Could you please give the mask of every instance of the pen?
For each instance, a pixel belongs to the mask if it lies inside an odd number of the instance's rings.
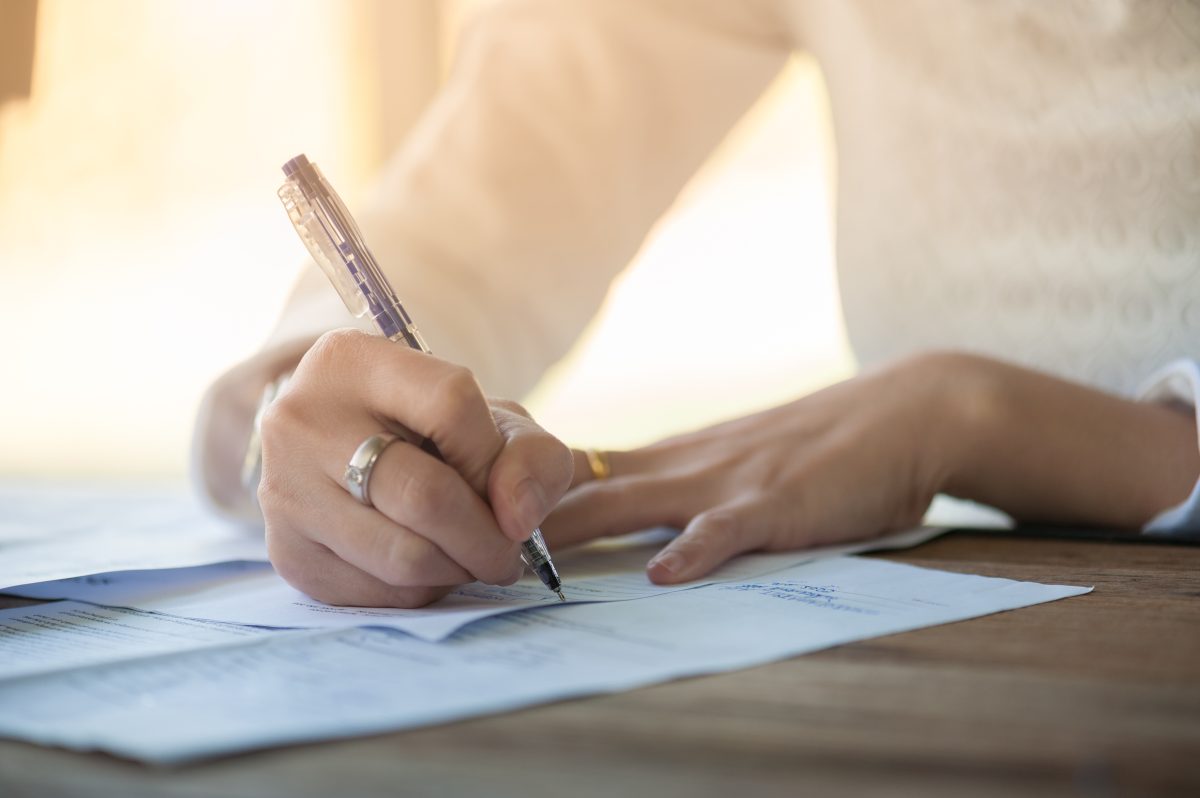
[[[278,194],[297,232],[314,259],[332,283],[351,313],[358,318],[369,314],[384,337],[428,354],[432,353],[366,245],[359,229],[339,197],[315,165],[302,154],[284,164],[283,169],[286,179]],[[521,559],[560,600],[565,601],[561,580],[552,561],[540,529],[535,528],[529,538],[521,544]],[[437,457],[441,456],[432,440],[424,439],[420,444],[421,448]]]

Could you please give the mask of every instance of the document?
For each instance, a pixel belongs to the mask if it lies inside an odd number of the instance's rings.
[[[116,571],[181,567],[236,560],[267,560],[261,532],[242,529],[214,518],[183,487],[139,490],[40,484],[0,484],[0,589],[37,582]]]
[[[196,619],[270,627],[321,628],[373,625],[394,628],[428,640],[440,640],[468,624],[490,616],[561,603],[532,575],[507,588],[477,584],[466,585],[427,608],[411,609],[330,606],[311,598],[287,584],[265,565],[237,563],[165,572],[136,572],[75,579],[14,588],[5,592],[34,598],[67,599],[130,607]],[[629,538],[565,552],[555,558],[564,580],[564,592],[570,603],[620,601],[646,598],[717,582],[746,579],[816,559],[869,550],[910,547],[939,534],[941,530],[923,528],[871,541],[796,552],[745,555],[734,559],[704,579],[683,585],[661,586],[651,583],[645,575],[645,563],[674,534],[666,530],[653,530]]]
[[[1045,585],[941,572],[867,558],[837,556],[792,566],[768,575],[671,592],[643,600],[563,605],[487,618],[437,644],[385,628],[348,628],[265,635],[212,648],[176,652],[78,669],[0,680],[0,735],[80,750],[100,750],[153,763],[175,763],[288,743],[336,738],[422,726],[566,698],[631,689],[675,678],[745,667],[870,637],[951,622],[1086,593],[1090,588]]]
[[[16,586],[4,589],[2,593],[27,598],[50,600],[72,600],[110,606],[134,607],[149,601],[165,601],[175,597],[188,595],[201,590],[218,591],[227,586],[232,588],[248,577],[275,574],[269,562],[233,561],[200,566],[109,572]]]
[[[216,518],[183,486],[131,487],[9,481],[0,486],[0,591],[33,584],[84,576],[136,570],[171,569],[235,561],[267,561],[261,530],[239,527]],[[839,553],[914,545],[936,534],[930,526],[992,525],[993,511],[938,497],[922,530],[913,530],[913,543],[890,538],[859,546],[837,547]],[[547,600],[539,591],[536,602]]]
[[[211,647],[220,644],[243,641],[273,633],[268,630],[159,615],[131,609],[102,607],[76,602],[56,602],[0,611],[0,679],[74,668],[171,652]]]

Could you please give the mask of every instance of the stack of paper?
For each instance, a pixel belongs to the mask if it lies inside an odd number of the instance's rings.
[[[0,485],[0,589],[18,585],[121,570],[171,568],[241,560],[267,561],[261,532],[234,527],[206,514],[195,499],[182,489],[105,489],[31,483]]]
[[[108,751],[146,761],[169,763],[273,745],[413,727],[581,695],[622,690],[665,680],[747,666],[860,639],[983,615],[1087,592],[1088,588],[1052,586],[954,574],[844,555],[846,550],[742,557],[702,583],[664,588],[650,584],[643,573],[652,546],[604,546],[558,558],[573,603],[562,606],[533,581],[505,588],[468,586],[430,608],[413,610],[328,607],[291,590],[264,563],[238,562],[194,568],[130,571],[16,587],[21,595],[74,600],[0,612],[0,734],[53,745]],[[937,533],[918,529],[884,544],[912,545]],[[181,550],[191,545],[188,523],[178,523]]]
[[[267,563],[236,562],[200,568],[120,572],[10,587],[5,592],[30,598],[67,599],[167,613],[194,619],[280,628],[342,628],[369,625],[393,628],[429,640],[441,640],[464,625],[499,613],[557,605],[559,601],[532,574],[512,586],[466,585],[430,607],[411,609],[330,606],[308,597],[279,578]],[[565,589],[569,603],[621,601],[646,598],[717,582],[743,580],[805,562],[863,550],[909,547],[937,535],[939,530],[919,529],[871,542],[803,552],[746,555],[727,564],[704,579],[684,585],[660,586],[648,581],[643,567],[666,537],[654,531],[616,545],[601,546],[568,553],[555,559],[565,576]]]

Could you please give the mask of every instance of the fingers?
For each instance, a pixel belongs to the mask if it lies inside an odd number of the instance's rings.
[[[453,588],[432,586],[412,587],[391,585],[341,559],[326,547],[311,540],[279,528],[268,520],[266,530],[269,556],[276,570],[288,583],[315,599],[338,606],[353,606],[415,608],[427,605],[447,594]]]
[[[493,400],[492,409],[500,433],[505,442],[491,469],[488,492],[492,510],[503,533],[511,540],[524,541],[558,503],[572,482],[573,466],[570,451],[559,441],[531,420],[522,408],[514,403]]]
[[[390,342],[349,329],[325,334],[305,355],[287,392],[274,402],[263,422],[263,478],[260,502],[280,551],[304,547],[279,545],[295,538],[315,543],[324,563],[333,555],[353,570],[333,569],[360,585],[355,595],[364,594],[360,572],[386,585],[425,588],[476,580],[507,585],[520,576],[519,546],[566,490],[573,470],[568,449],[533,423],[518,405],[498,402],[494,411],[469,371]],[[371,509],[355,502],[345,491],[344,470],[356,446],[382,429],[410,432],[435,443],[442,460],[417,447],[410,435],[390,444],[378,457],[370,474]],[[308,567],[291,567],[311,584]]]
[[[726,504],[696,515],[687,525],[683,533],[660,551],[647,565],[648,577],[657,584],[674,584],[700,578],[735,555],[763,548],[768,542],[772,525],[772,509],[763,501],[755,499]]]
[[[573,463],[573,475],[572,482],[570,487],[573,489],[583,483],[593,480],[594,476],[585,450],[572,449],[571,452]]]
[[[377,511],[360,504],[330,483],[302,518],[302,535],[323,546],[343,560],[386,584],[397,587],[453,586],[473,581],[475,576],[445,554],[439,547],[424,537],[399,524]]]
[[[401,425],[436,444],[444,460],[480,495],[486,494],[488,472],[503,443],[486,399],[471,371],[384,339],[353,330],[338,330],[323,335],[304,357],[296,373],[303,378],[311,374],[331,390],[358,399],[380,426]],[[331,476],[338,480],[345,461],[330,460]],[[286,394],[276,403],[288,402]]]
[[[258,496],[265,520],[278,541],[289,537],[310,538],[352,565],[393,586],[424,587],[466,583],[476,579],[493,584],[511,584],[522,572],[516,544],[503,536],[485,504],[450,467],[409,444],[397,440],[378,459],[371,475],[371,493],[376,508],[361,505],[322,472],[283,467],[301,460],[305,452],[264,446],[264,468]]]
[[[551,547],[572,545],[595,538],[620,535],[660,525],[682,527],[706,504],[708,492],[703,482],[694,476],[643,476],[615,477],[607,480],[587,482],[570,491],[546,520],[543,531]]]
[[[609,479],[647,471],[653,466],[649,448],[623,451],[604,450],[603,454],[607,460],[610,470]],[[574,472],[571,485],[572,489],[586,482],[596,481],[586,450],[571,450]]]
[[[400,526],[413,531],[434,544],[475,579],[492,584],[511,584],[521,573],[518,542],[501,531],[489,505],[447,464],[402,440],[389,445],[379,457],[371,475],[370,494],[377,511]]]

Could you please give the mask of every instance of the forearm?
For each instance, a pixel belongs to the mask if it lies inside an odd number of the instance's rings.
[[[530,389],[550,365],[564,355],[601,304],[615,275],[632,259],[647,232],[702,161],[782,67],[790,49],[779,37],[773,2],[726,3],[721,0],[520,0],[488,5],[463,32],[447,83],[382,173],[373,201],[358,216],[367,241],[439,356],[471,368],[489,393],[518,398]]]
[[[1159,403],[1131,401],[1050,376],[990,360],[964,355],[948,355],[946,388],[955,394],[943,444],[947,463],[944,492],[994,506],[1020,520],[1140,528],[1160,512],[1183,501],[1195,485],[1200,468],[1195,415],[1190,409]]]

